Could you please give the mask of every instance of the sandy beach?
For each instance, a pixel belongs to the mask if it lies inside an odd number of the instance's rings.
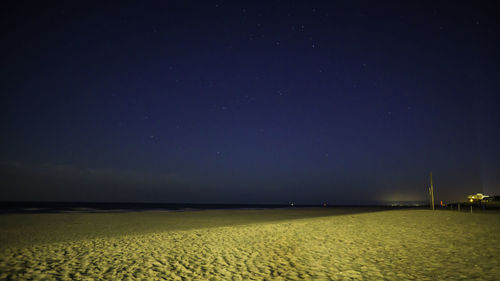
[[[450,211],[399,210],[373,212],[313,209],[282,209],[278,210],[238,210],[183,212],[156,212],[88,214],[14,214],[0,216],[0,280],[7,280],[390,280],[496,280],[500,274],[500,214],[483,213],[470,214]]]

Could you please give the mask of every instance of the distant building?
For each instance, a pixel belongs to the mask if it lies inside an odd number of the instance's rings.
[[[488,201],[491,197],[487,195],[483,195],[482,193],[478,193],[474,195],[470,195],[467,197],[469,202],[481,202],[485,201],[486,202],[490,202]]]

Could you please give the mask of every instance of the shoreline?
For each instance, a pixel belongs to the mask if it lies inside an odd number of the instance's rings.
[[[368,212],[386,211],[386,208],[369,208],[365,207],[347,208],[321,208],[293,208],[271,209],[234,209],[175,211],[146,210],[137,212],[64,212],[42,213],[12,213],[0,215],[0,249],[10,245],[31,245],[99,238],[100,237],[110,237],[133,234],[143,234],[155,232],[184,230],[225,226],[240,225],[312,218],[317,217],[335,216]]]

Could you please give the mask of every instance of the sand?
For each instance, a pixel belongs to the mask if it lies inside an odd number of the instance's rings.
[[[98,231],[98,237],[90,237],[88,233],[75,233],[85,227],[71,228],[71,214],[23,215],[5,215],[0,218],[2,245],[0,249],[0,280],[259,280],[491,280],[497,280],[500,275],[500,214],[472,214],[447,211],[403,210],[357,213],[341,212],[331,216],[310,215],[318,211],[294,210],[244,211],[213,211],[174,213],[149,212],[140,213],[76,215],[84,217],[90,229],[96,229],[95,224],[103,227],[106,220],[114,230]],[[55,222],[49,227],[57,229],[60,238],[51,237],[49,228],[42,228],[36,223],[45,220]],[[41,235],[26,242],[26,235],[19,234],[24,230],[31,236]],[[273,217],[270,221],[255,219],[266,215]],[[137,225],[127,233],[130,223]],[[129,216],[128,224],[123,221]],[[301,216],[300,212],[310,213]],[[31,225],[23,224],[23,220]]]

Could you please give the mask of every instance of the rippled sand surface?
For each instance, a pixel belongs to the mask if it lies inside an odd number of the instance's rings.
[[[203,227],[195,226],[168,230],[127,233],[117,233],[89,238],[85,236],[65,234],[73,239],[35,239],[28,245],[12,237],[18,230],[5,218],[0,219],[2,223],[10,228],[0,230],[2,241],[9,241],[10,245],[2,245],[0,252],[0,279],[5,280],[208,280],[427,280],[497,280],[500,275],[500,214],[471,214],[446,211],[408,210],[359,213],[235,224],[200,223]],[[155,217],[147,223],[166,224],[177,215],[152,213],[141,215]],[[260,216],[259,211],[241,211],[231,213],[235,221],[244,222],[243,216]],[[97,220],[114,218],[111,214],[97,214],[92,219]],[[262,215],[269,215],[273,212],[287,212],[287,210],[262,210]],[[202,212],[194,212],[193,216],[218,217]],[[122,220],[128,214],[120,214]],[[116,221],[109,225],[117,225]]]

